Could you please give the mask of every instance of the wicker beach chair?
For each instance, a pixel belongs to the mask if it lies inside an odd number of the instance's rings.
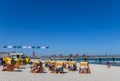
[[[77,71],[77,63],[74,61],[64,61],[64,68],[69,70],[70,71]],[[73,65],[74,66],[76,67],[76,70],[72,70]]]
[[[89,63],[87,62],[80,62],[79,74],[80,73],[91,73],[90,70]]]
[[[57,73],[63,73],[63,62],[59,61],[58,60],[55,64],[54,72]]]
[[[49,64],[49,71],[52,71],[53,72],[55,67],[56,61],[50,61]]]
[[[68,69],[68,67],[70,63],[69,61],[65,61],[63,62],[64,64],[64,68],[67,69]]]
[[[43,67],[42,62],[41,62],[37,60],[36,59],[33,63],[33,67],[32,67],[30,72],[33,73],[43,73]],[[36,67],[37,67],[37,68],[36,69]]]
[[[45,61],[44,63],[45,67],[49,67],[50,63],[50,61]]]
[[[2,72],[3,71],[14,71],[15,67],[14,69],[14,64],[6,64],[6,66],[3,66]],[[5,67],[6,67],[6,68],[5,69]]]
[[[69,62],[69,64],[70,66],[75,65],[76,65],[78,64],[74,61],[73,61]]]
[[[16,62],[14,67],[17,69],[20,67],[21,63],[21,61],[14,61]]]
[[[68,67],[69,71],[77,71],[77,63],[75,61],[71,61],[69,64],[69,68],[70,67],[69,69]]]
[[[16,65],[12,64],[9,64],[6,71],[14,71],[15,68],[13,67]]]

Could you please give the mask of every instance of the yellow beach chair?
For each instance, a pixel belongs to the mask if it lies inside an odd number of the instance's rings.
[[[63,73],[63,62],[61,61],[57,61],[55,64],[55,70],[54,68],[55,72],[56,73]]]
[[[80,62],[79,74],[80,73],[91,73],[90,70],[89,63],[87,62]]]
[[[49,71],[50,71],[54,72],[56,61],[49,61]]]
[[[63,62],[64,64],[64,68],[67,69],[68,69],[68,67],[70,63],[69,61],[65,61]]]
[[[39,60],[34,60],[33,63],[33,67],[32,67],[30,72],[33,73],[43,73],[43,69],[42,62],[38,61]]]

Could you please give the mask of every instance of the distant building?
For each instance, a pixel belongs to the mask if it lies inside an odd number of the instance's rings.
[[[13,52],[0,52],[0,58],[3,58],[5,56],[11,56],[13,59],[13,57],[16,58],[17,57],[22,58],[24,54],[23,53]]]
[[[0,52],[0,58],[3,58],[5,56],[10,56],[9,52]]]
[[[13,58],[22,58],[24,54],[23,53],[13,52],[14,53],[9,53],[9,55]]]

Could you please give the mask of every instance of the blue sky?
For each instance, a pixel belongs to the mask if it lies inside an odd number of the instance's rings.
[[[118,0],[43,0],[12,0],[1,0],[0,3],[0,49],[6,51],[13,51],[16,49],[3,49],[2,47],[5,45],[31,45],[50,46],[50,49],[39,49],[34,50],[37,54],[61,54],[59,53],[66,54],[77,54],[75,53],[82,54],[120,54],[120,14],[120,4],[119,6],[120,1]],[[32,49],[18,49],[17,51],[23,52],[27,54],[31,54],[33,50]]]

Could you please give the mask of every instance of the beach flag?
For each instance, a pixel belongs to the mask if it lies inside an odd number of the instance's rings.
[[[39,49],[42,47],[38,46],[35,48]]]
[[[36,46],[31,46],[32,49],[36,48],[34,47]]]
[[[44,49],[47,47],[43,46],[40,48]]]
[[[21,46],[14,46],[10,45],[6,45],[2,47],[5,48],[20,48],[27,49],[25,48],[32,49],[48,49],[50,47],[48,46],[25,46],[27,45]]]
[[[18,46],[13,46],[13,48],[18,48]]]
[[[21,47],[24,49],[28,47],[26,46]]]
[[[2,48],[13,48],[13,46],[9,45],[11,46],[7,46],[7,45]]]
[[[23,48],[20,46],[18,46],[18,48]]]
[[[13,46],[9,45],[11,46],[7,46],[7,48],[13,48]]]
[[[49,47],[50,46],[45,47],[45,46],[40,47],[43,49],[48,49]]]
[[[33,47],[29,46],[27,48],[31,49]]]
[[[47,46],[46,49],[49,49],[49,46]]]
[[[2,48],[7,48],[7,45],[6,45]]]

